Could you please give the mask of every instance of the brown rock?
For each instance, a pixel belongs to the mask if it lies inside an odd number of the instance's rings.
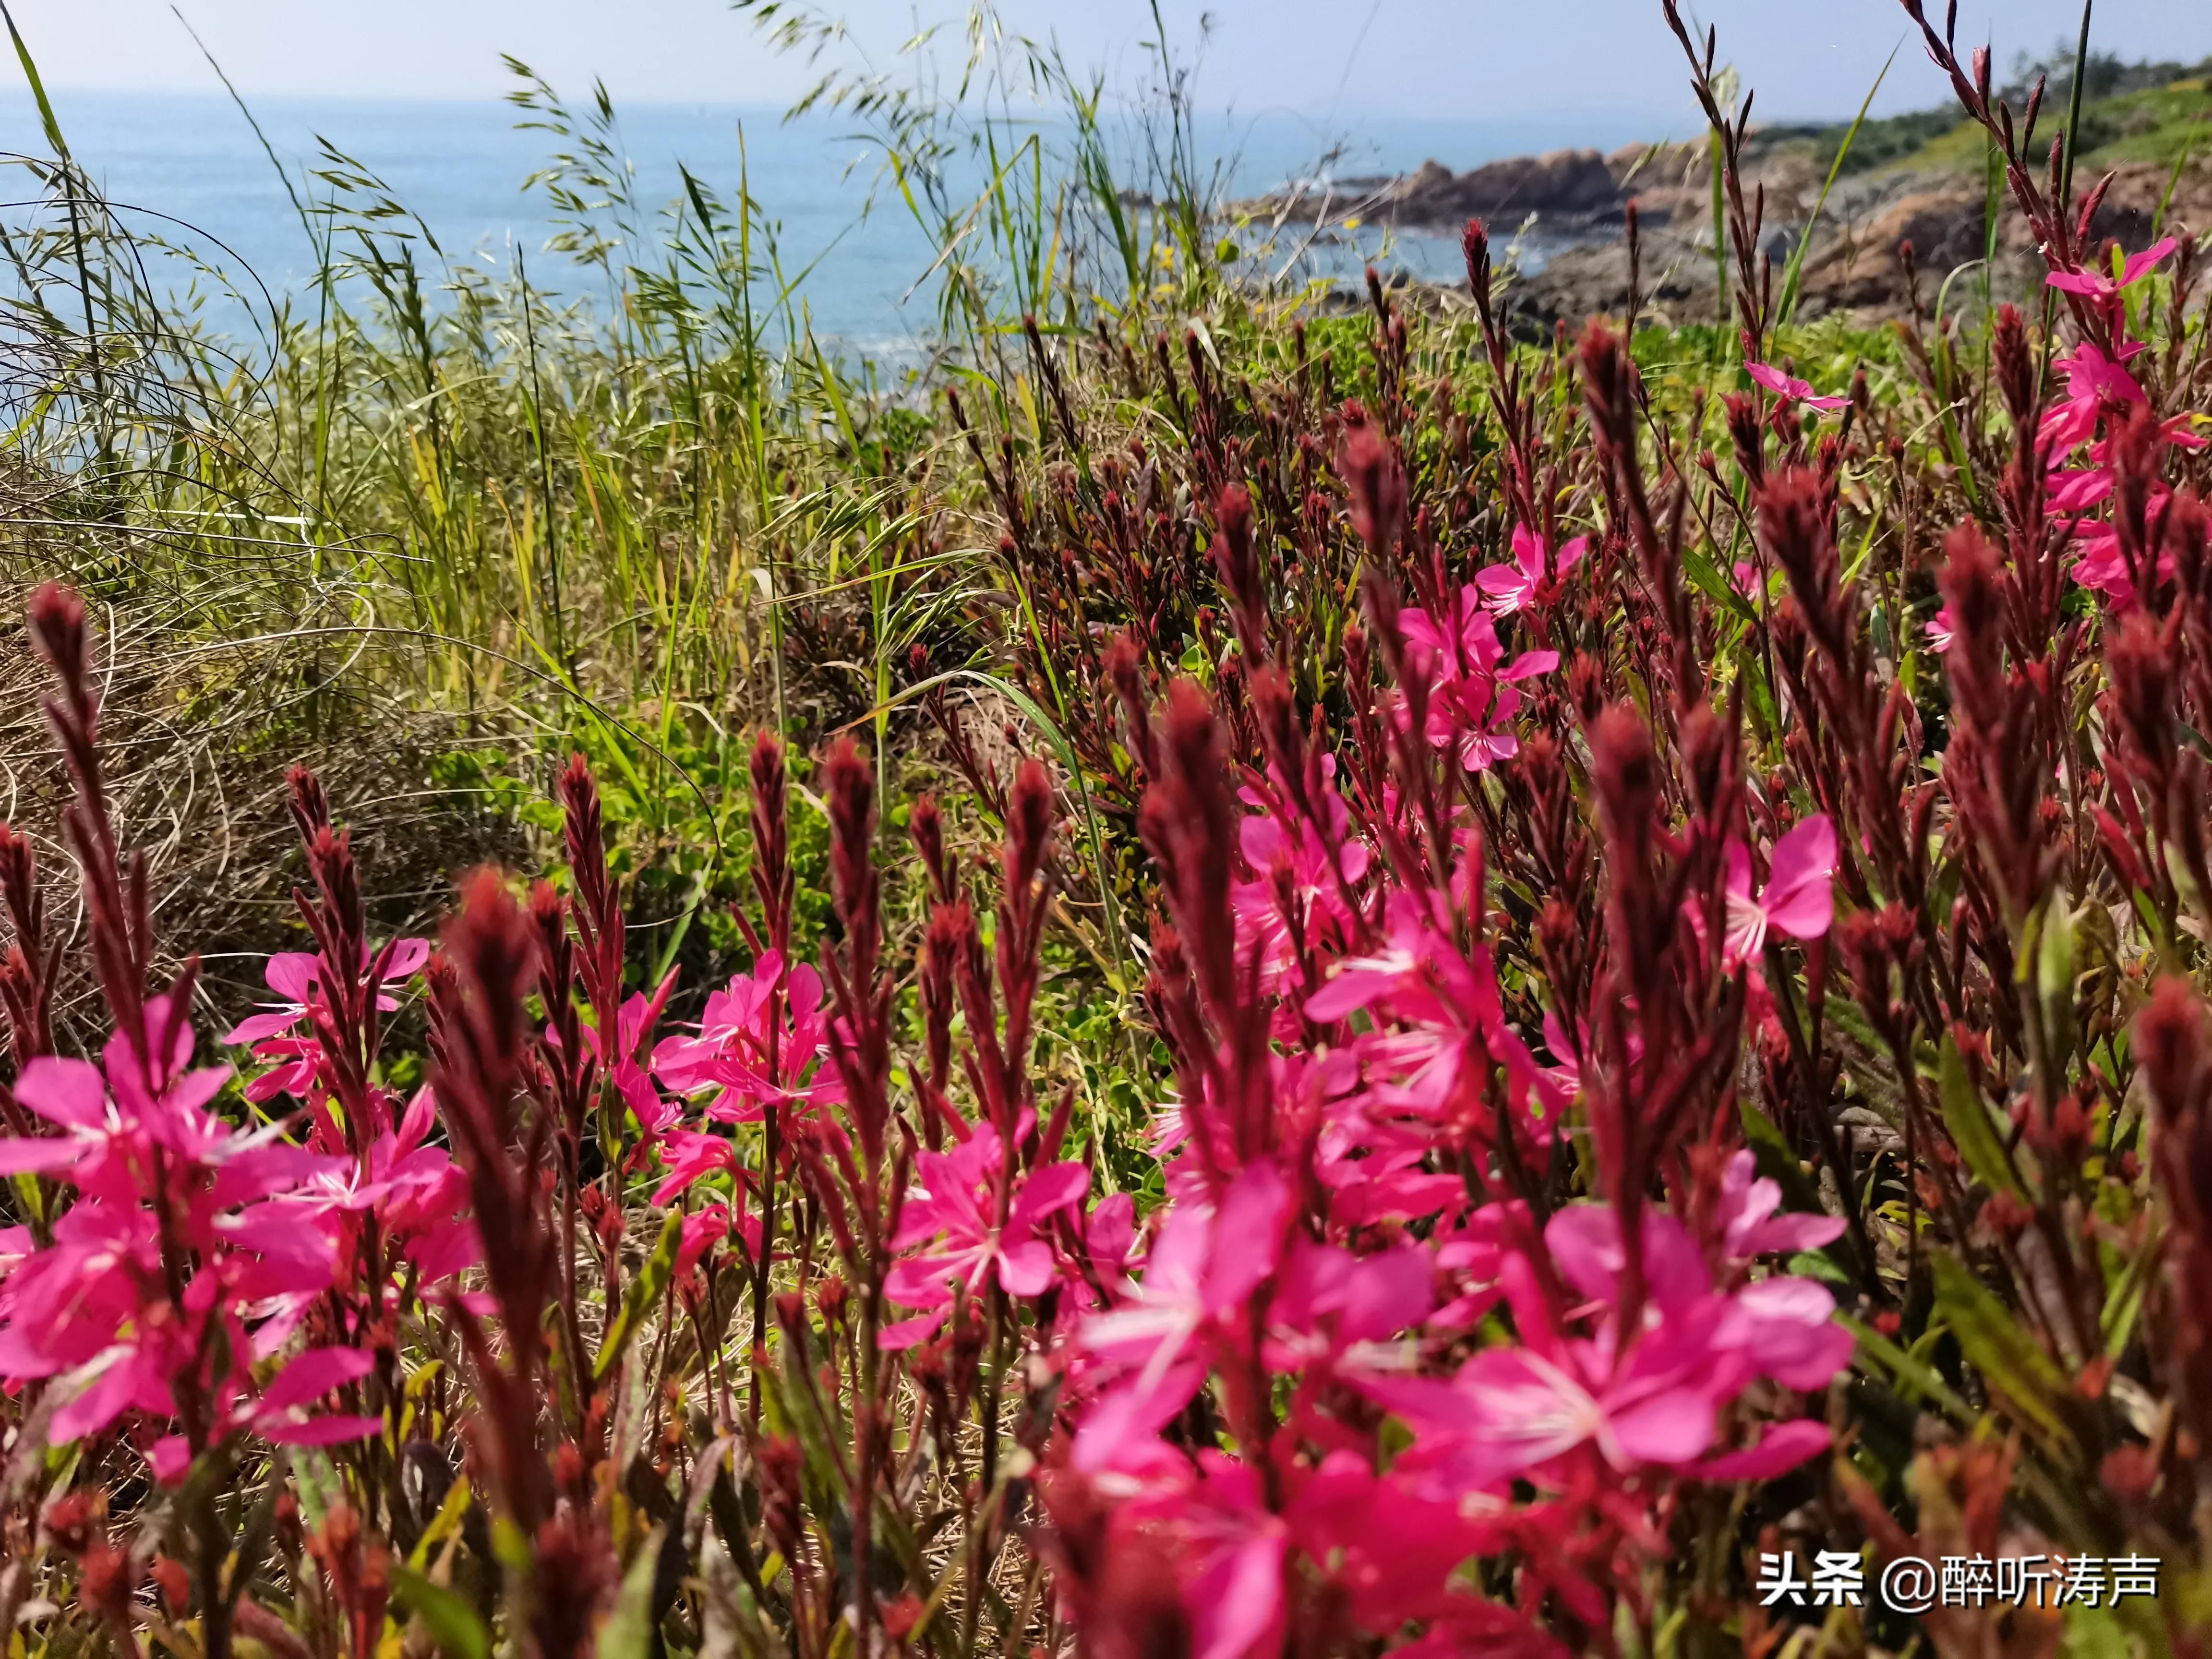
[[[1604,157],[1594,149],[1556,150],[1539,156],[1507,158],[1455,175],[1436,161],[1426,162],[1394,192],[1393,205],[1401,222],[1442,223],[1471,216],[1516,216],[1532,213],[1584,218],[1618,208],[1620,194]]]
[[[1911,241],[1920,268],[1940,275],[1984,256],[1986,250],[1985,198],[1982,191],[1968,187],[1940,187],[1908,194],[1850,230],[1847,239],[1862,258],[1869,255],[1882,261],[1894,257],[1901,243]]]

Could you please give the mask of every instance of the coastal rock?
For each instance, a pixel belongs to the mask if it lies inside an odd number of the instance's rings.
[[[1985,194],[1970,186],[1955,184],[1915,191],[1891,204],[1840,239],[1885,260],[1895,255],[1901,244],[1910,241],[1920,268],[1942,274],[1983,256],[1986,248]]]
[[[1399,222],[1410,224],[1443,224],[1470,216],[1515,216],[1532,213],[1585,218],[1618,210],[1620,191],[1605,156],[1594,149],[1561,150],[1494,161],[1457,174],[1431,159],[1401,183],[1391,201]]]
[[[1626,145],[1607,155],[1586,148],[1498,161],[1459,173],[1433,159],[1404,177],[1337,180],[1316,197],[1298,192],[1243,205],[1256,214],[1389,221],[1409,230],[1454,231],[1470,216],[1488,218],[1508,231],[1527,215],[1540,217],[1534,241],[1543,257],[1505,284],[1500,301],[1516,332],[1537,338],[1596,314],[1623,315],[1628,303],[1629,264],[1622,237],[1626,203],[1637,201],[1642,240],[1639,316],[1650,321],[1717,323],[1725,313],[1715,282],[1710,151],[1704,141]],[[2047,270],[2025,222],[2007,196],[1999,219],[1996,262],[1988,279],[1945,286],[1954,273],[1977,264],[1988,249],[1985,185],[1978,169],[1888,167],[1843,175],[1822,195],[1828,171],[1811,146],[1784,133],[1782,141],[1747,149],[1744,192],[1763,209],[1760,245],[1778,283],[1818,204],[1801,286],[1798,319],[1841,315],[1860,327],[1910,315],[1942,300],[1946,315],[1974,309],[1987,297],[2033,305],[2042,296]],[[2180,170],[2150,162],[2124,162],[2113,172],[2091,228],[2092,246],[2110,237],[2138,250],[2163,233],[2212,225],[2212,157],[2198,157]],[[1899,252],[1906,241],[1913,246],[1912,276]],[[1353,290],[1344,301],[1355,308],[1365,301]]]

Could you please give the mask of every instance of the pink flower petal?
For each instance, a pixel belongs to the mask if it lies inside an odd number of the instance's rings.
[[[264,979],[270,988],[290,1003],[301,1004],[309,1000],[314,985],[320,975],[320,956],[311,952],[281,952],[271,955],[264,967]]]
[[[71,1137],[39,1139],[15,1139],[0,1140],[0,1176],[11,1176],[18,1174],[43,1173],[73,1166],[87,1156],[95,1144]]]
[[[1240,1173],[1224,1198],[1213,1230],[1212,1256],[1206,1275],[1206,1302],[1211,1311],[1221,1312],[1242,1304],[1274,1267],[1280,1248],[1282,1221],[1291,1194],[1273,1162],[1256,1161]]]
[[[87,1060],[52,1056],[39,1056],[29,1060],[15,1086],[15,1098],[27,1109],[51,1122],[71,1127],[100,1128],[106,1122],[106,1085],[100,1069]]]
[[[314,1402],[340,1387],[366,1376],[375,1368],[375,1357],[373,1350],[328,1346],[307,1351],[295,1359],[263,1390],[259,1403],[263,1412],[279,1412]]]
[[[908,1320],[896,1322],[880,1328],[878,1338],[878,1348],[886,1352],[897,1352],[909,1349],[925,1340],[943,1323],[949,1313],[949,1306]]]
[[[188,1443],[182,1434],[173,1434],[158,1438],[146,1452],[148,1464],[158,1484],[164,1486],[173,1486],[180,1483],[190,1470],[191,1456]]]
[[[1628,1462],[1679,1463],[1698,1456],[1711,1444],[1713,1431],[1713,1402],[1703,1393],[1686,1389],[1668,1389],[1635,1405],[1607,1413],[1613,1445]]]
[[[1025,1297],[1040,1296],[1051,1285],[1054,1276],[1054,1262],[1050,1247],[1041,1240],[1032,1239],[1002,1248],[996,1257],[999,1279],[1009,1295]]]
[[[1194,1605],[1194,1659],[1244,1659],[1247,1655],[1273,1650],[1281,1644],[1274,1637],[1284,1617],[1282,1573],[1285,1541],[1279,1531],[1231,1547],[1217,1549],[1187,1594],[1186,1600]]]
[[[1751,362],[1745,364],[1747,374],[1755,383],[1778,395],[1787,398],[1795,398],[1810,391],[1809,384],[1794,380],[1778,368],[1763,362]]]
[[[1770,926],[1792,937],[1806,940],[1825,935],[1832,921],[1832,878],[1837,860],[1837,842],[1832,822],[1824,814],[1815,814],[1801,822],[1778,842],[1771,856],[1769,884],[1761,901]]]
[[[1024,1183],[1010,1212],[1010,1227],[1024,1230],[1048,1215],[1079,1203],[1088,1191],[1091,1172],[1080,1163],[1063,1162],[1034,1170]]]
[[[1689,1471],[1702,1479],[1717,1481],[1765,1480],[1773,1479],[1822,1452],[1832,1443],[1832,1436],[1826,1425],[1809,1418],[1773,1425],[1756,1445],[1708,1460]]]
[[[2179,245],[2177,239],[2171,235],[2126,259],[2117,284],[2121,289],[2130,287],[2148,274],[2158,264],[2175,252]]]
[[[1519,681],[1553,672],[1559,663],[1559,653],[1553,649],[1526,652],[1498,671],[1496,678],[1502,682]]]
[[[386,963],[383,977],[386,982],[407,979],[422,970],[430,952],[428,940],[421,938],[402,938],[393,942],[390,956]]]
[[[137,1357],[132,1353],[112,1364],[85,1389],[55,1411],[49,1421],[48,1440],[56,1446],[87,1437],[106,1428],[136,1402],[140,1383]]]
[[[300,1012],[286,1009],[247,1017],[222,1036],[219,1041],[228,1046],[248,1046],[288,1032],[299,1024],[303,1017]]]

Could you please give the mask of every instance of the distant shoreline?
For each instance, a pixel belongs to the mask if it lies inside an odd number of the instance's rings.
[[[1542,268],[1512,276],[1501,302],[1524,333],[1632,309],[1653,321],[1716,321],[1724,314],[1713,260],[1711,152],[1702,139],[1559,149],[1495,160],[1457,172],[1432,158],[1411,172],[1292,186],[1229,204],[1231,216],[1277,235],[1327,234],[1333,225],[1383,226],[1425,236],[1456,233],[1470,218],[1485,220],[1500,246],[1524,229],[1547,246]],[[2025,228],[2005,203],[1991,239],[1981,145],[1952,112],[1925,112],[1868,122],[1858,129],[1796,125],[1753,129],[1745,147],[1745,191],[1764,201],[1760,241],[1770,262],[1783,263],[1808,234],[1799,316],[1842,315],[1863,326],[1926,305],[1948,275],[1990,254],[1992,297],[2016,298],[2039,285],[2041,265]],[[2140,248],[2163,229],[2212,226],[2212,67],[2137,65],[2119,71],[2112,91],[2085,101],[2079,198],[2111,173],[2090,234]],[[1626,234],[1633,203],[1640,246],[1638,292],[1632,299]]]

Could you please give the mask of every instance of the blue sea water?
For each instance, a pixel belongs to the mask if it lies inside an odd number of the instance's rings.
[[[835,114],[788,121],[770,106],[648,104],[619,110],[619,142],[634,171],[632,195],[650,213],[680,191],[679,163],[726,199],[734,198],[742,170],[775,225],[784,270],[808,272],[800,290],[813,328],[864,351],[894,349],[929,331],[927,290],[915,292],[937,253],[933,243],[882,182],[882,152]],[[222,282],[162,261],[161,281],[197,284],[212,322],[248,325],[263,294],[299,293],[315,270],[314,251],[268,151],[236,106],[222,96],[55,90],[55,111],[71,152],[137,229],[189,246],[246,298],[226,297]],[[545,194],[524,184],[560,145],[550,134],[517,127],[527,116],[507,103],[280,98],[251,100],[254,116],[296,189],[327,192],[311,177],[325,141],[359,162],[432,232],[446,256],[506,271],[520,252],[534,285],[551,295],[587,298],[599,279],[545,246],[559,228]],[[1578,143],[1607,147],[1657,136],[1651,117],[1603,112],[1535,121],[1318,120],[1273,112],[1202,121],[1197,146],[1235,193],[1254,193],[1293,179],[1346,178],[1409,170],[1431,156],[1462,169],[1494,158]],[[1404,236],[1389,244],[1371,228],[1321,256],[1322,266],[1349,276],[1370,258],[1422,276],[1449,278],[1461,268],[1449,238]],[[31,100],[19,89],[0,94],[0,152],[39,155],[47,150]],[[1135,126],[1128,124],[1118,175],[1139,189],[1146,182]],[[32,211],[21,174],[5,186],[10,219]],[[1049,143],[1058,131],[1041,115],[1039,130]]]

